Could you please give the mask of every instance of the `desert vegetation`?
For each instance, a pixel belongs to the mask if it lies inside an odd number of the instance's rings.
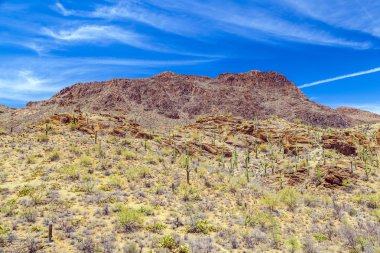
[[[201,117],[194,123],[170,130],[146,129],[122,117],[73,113],[55,115],[27,128],[0,129],[0,252],[251,252],[380,252],[380,170],[380,136],[379,125],[365,125],[343,130],[313,127],[298,120],[290,122],[275,117],[265,120],[245,120],[228,116]],[[53,229],[53,243],[48,240],[49,222]]]

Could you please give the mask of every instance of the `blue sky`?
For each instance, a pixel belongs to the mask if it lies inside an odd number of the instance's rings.
[[[162,0],[122,1],[107,0],[79,1],[75,0],[43,1],[0,0],[0,104],[16,107],[24,106],[27,101],[46,99],[64,87],[79,82],[120,78],[147,77],[167,70],[185,74],[196,74],[214,77],[223,72],[245,72],[251,70],[274,71],[281,72],[297,85],[314,101],[335,107],[345,105],[357,107],[380,113],[380,2],[371,0],[265,0],[220,1],[210,0]]]

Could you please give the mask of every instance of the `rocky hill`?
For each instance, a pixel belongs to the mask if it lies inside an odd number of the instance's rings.
[[[49,114],[78,111],[93,113],[107,113],[117,115],[126,115],[130,118],[136,119],[142,125],[155,127],[159,125],[169,126],[192,122],[200,115],[230,114],[248,119],[258,118],[263,119],[276,115],[287,120],[300,119],[315,126],[346,128],[359,124],[380,122],[380,116],[359,110],[342,108],[336,110],[316,103],[310,100],[290,81],[284,76],[275,72],[269,72],[249,71],[251,72],[236,74],[226,73],[214,78],[192,75],[181,75],[170,72],[165,72],[149,78],[133,79],[118,79],[102,82],[80,83],[64,89],[50,99],[45,101],[28,103],[27,108],[21,109],[23,120],[40,118]]]

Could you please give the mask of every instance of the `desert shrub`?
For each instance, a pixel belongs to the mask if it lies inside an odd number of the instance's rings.
[[[247,185],[247,181],[245,177],[232,177],[227,185],[227,190],[232,193],[236,193],[241,187],[245,187]]]
[[[110,235],[106,236],[102,236],[101,239],[101,244],[103,249],[102,253],[112,253],[116,251],[116,242],[115,244],[116,239],[114,235]]]
[[[121,153],[122,156],[127,160],[138,160],[139,156],[139,154],[131,150],[123,150]]]
[[[0,225],[0,236],[2,236],[7,235],[11,233],[11,229],[7,227]]]
[[[281,243],[282,243],[282,235],[280,227],[276,225],[270,228],[270,233],[272,241],[272,243],[275,248],[279,248]]]
[[[301,244],[298,238],[296,237],[291,237],[290,239],[289,237],[287,244],[288,242],[288,247],[290,252],[293,253],[294,253],[300,250],[301,248]]]
[[[292,188],[285,188],[279,192],[279,195],[282,202],[287,205],[290,210],[294,211],[298,204],[300,199],[300,194],[296,189]]]
[[[122,186],[125,185],[125,180],[119,175],[113,175],[109,178],[109,182],[108,184],[113,187],[116,188],[120,189],[124,187]]]
[[[343,224],[340,228],[340,232],[342,236],[346,241],[347,244],[350,248],[355,249],[358,243],[358,237],[357,233],[353,227],[347,224]]]
[[[202,200],[199,189],[187,184],[182,184],[181,186],[180,184],[179,195],[181,196],[182,200],[186,202],[189,201],[198,201]]]
[[[90,166],[93,164],[93,159],[91,157],[87,156],[82,156],[80,159],[80,164],[83,166],[89,167]]]
[[[167,227],[164,223],[155,221],[153,223],[146,226],[146,230],[153,233],[158,233]]]
[[[23,211],[20,216],[26,221],[32,223],[34,223],[35,222],[37,218],[37,214],[35,210],[29,209],[27,209]]]
[[[310,194],[304,194],[304,197],[303,198],[305,206],[313,208],[317,207],[320,202],[319,198],[317,196]]]
[[[154,213],[154,208],[150,206],[143,206],[139,208],[138,207],[137,211],[147,216],[152,216]]]
[[[270,194],[266,194],[261,200],[261,201],[265,207],[266,207],[271,211],[273,212],[274,211],[278,208],[280,203],[279,198],[276,194],[268,193]]]
[[[302,248],[304,253],[317,253],[318,251],[313,240],[313,239],[308,237],[308,238],[305,239],[303,243]]]
[[[260,210],[258,210],[245,215],[244,217],[245,225],[248,226],[253,226],[251,227],[259,226],[262,228],[266,229],[274,226],[278,223],[277,222],[270,212],[264,212]]]
[[[188,245],[180,244],[179,238],[176,238],[179,236],[173,235],[166,235],[162,237],[159,242],[159,246],[162,248],[170,250],[170,252],[177,253],[190,253],[190,250]]]
[[[146,178],[151,176],[151,171],[150,167],[142,165],[140,165],[135,167],[129,168],[127,169],[126,174],[127,179],[130,181],[134,180],[138,178]]]
[[[194,223],[189,226],[187,230],[188,233],[196,233],[207,234],[210,232],[215,230],[213,226],[206,220],[202,219],[196,219]]]
[[[79,180],[82,173],[82,171],[78,165],[67,165],[69,166],[64,166],[61,171],[61,172],[65,177],[66,179],[73,180]]]
[[[95,181],[93,177],[89,176],[86,176],[82,178],[77,189],[77,190],[81,192],[90,193],[94,192],[95,186]]]
[[[49,155],[49,160],[53,162],[53,161],[57,161],[59,160],[61,156],[59,152],[56,151],[52,153]]]
[[[257,245],[256,244],[262,243],[266,243],[268,240],[268,235],[259,229],[254,229],[253,231],[249,233],[245,233],[243,236],[243,239],[248,248],[253,248]]]
[[[328,236],[325,234],[320,233],[316,233],[312,235],[314,236],[312,237],[314,237],[316,241],[320,243],[325,241],[328,240]]]
[[[18,191],[17,196],[20,197],[24,197],[30,195],[33,190],[33,188],[31,186],[25,185]]]
[[[380,193],[376,193],[378,194],[372,194],[368,196],[368,200],[367,204],[368,208],[370,208],[375,209],[380,208]]]
[[[5,135],[6,131],[4,129],[0,128],[0,135]]]
[[[79,243],[78,246],[77,246],[80,251],[86,253],[93,253],[97,252],[96,249],[97,248],[96,245],[95,241],[90,237],[82,239]]]
[[[17,206],[17,200],[15,199],[9,199],[4,205],[0,207],[0,212],[4,213],[5,216],[12,216],[16,214]]]
[[[132,242],[133,243],[127,243],[127,245],[125,245],[123,252],[126,253],[139,253],[141,252],[139,247],[136,243]]]
[[[122,207],[118,215],[118,221],[124,231],[128,233],[133,232],[139,229],[143,226],[143,218],[144,214],[138,210],[130,209],[131,208]]]
[[[29,164],[35,164],[36,162],[36,156],[29,156],[28,158],[27,156],[26,163]]]
[[[158,156],[154,153],[153,152],[149,152],[148,154],[144,156],[144,160],[149,164],[153,164],[154,165],[158,164],[159,160]]]
[[[48,137],[46,134],[40,133],[42,134],[38,134],[37,137],[37,141],[40,142],[48,142],[49,138]]]
[[[378,222],[380,222],[380,209],[375,210],[373,211],[373,215],[374,215]]]
[[[162,237],[159,243],[160,245],[160,247],[169,249],[170,250],[174,250],[177,246],[176,240],[175,239],[173,235],[166,235]]]
[[[26,185],[21,188],[17,194],[18,197],[29,197],[34,205],[39,205],[44,203],[46,197],[46,193],[43,186],[32,187]]]

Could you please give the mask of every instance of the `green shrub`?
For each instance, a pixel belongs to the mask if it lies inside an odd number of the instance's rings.
[[[159,243],[161,248],[166,248],[172,251],[177,247],[177,244],[175,240],[174,236],[170,235],[166,235],[164,236],[163,236]]]
[[[376,209],[378,210],[374,210],[373,213],[373,214],[376,218],[379,223],[380,221],[380,209]]]
[[[153,164],[154,165],[158,164],[159,160],[157,155],[155,153],[151,152],[148,152],[150,153],[144,156],[144,160],[149,164]]]
[[[369,196],[368,195],[368,200],[367,204],[368,208],[370,208],[375,209],[380,208],[380,195],[379,193],[377,194],[373,194]]]
[[[198,233],[207,234],[212,231],[214,230],[213,226],[209,224],[209,223],[207,220],[199,219],[198,220],[197,219],[193,225],[189,227],[187,231],[190,233]]]
[[[254,226],[259,226],[266,229],[266,228],[273,227],[277,224],[276,220],[275,219],[272,215],[271,213],[259,210],[245,215],[245,225],[247,226],[256,227]]]
[[[154,233],[158,233],[167,227],[166,225],[160,222],[154,222],[154,223],[149,225],[146,227],[147,231]]]
[[[261,200],[265,207],[266,207],[271,211],[273,212],[274,211],[278,208],[280,202],[279,201],[279,197],[275,194],[269,193],[271,194],[266,194]]]
[[[294,253],[300,250],[301,248],[301,244],[298,238],[296,237],[291,237],[288,241],[288,246],[291,253]]]
[[[59,160],[61,156],[59,152],[56,151],[52,153],[49,155],[49,160],[53,162],[53,161],[57,161]]]
[[[75,180],[79,180],[82,173],[82,172],[79,166],[77,165],[67,165],[69,166],[64,166],[61,171],[63,175],[64,175],[66,179]]]
[[[19,189],[19,192],[17,194],[18,197],[24,197],[30,195],[33,190],[33,188],[27,185],[24,185],[20,191]]]
[[[1,208],[0,206],[0,211],[6,215],[4,216],[14,216],[12,215],[16,214],[17,206],[17,200],[15,199],[9,199]]]
[[[320,233],[315,233],[314,235],[313,233],[313,237],[317,240],[316,241],[320,243],[326,241],[328,238],[328,236],[324,234]]]
[[[113,175],[109,178],[109,182],[108,184],[113,187],[116,188],[121,189],[125,183],[125,180],[119,175]]]
[[[80,163],[81,165],[89,167],[90,166],[93,164],[93,161],[91,157],[87,156],[82,156],[80,159]]]
[[[296,189],[292,188],[285,188],[279,192],[280,198],[283,203],[287,205],[290,210],[294,211],[298,204],[301,196],[299,192]]]
[[[126,172],[126,176],[128,179],[129,180],[133,180],[139,178],[146,178],[151,176],[151,171],[150,167],[142,165],[139,166],[131,168],[128,168]]]
[[[127,160],[138,160],[139,154],[133,151],[129,150],[123,150],[121,153],[122,156]]]
[[[120,211],[118,218],[118,221],[124,231],[128,233],[133,232],[139,229],[143,226],[143,216],[144,216],[140,211],[127,208],[123,207]]]
[[[11,229],[7,227],[0,225],[0,236],[5,235],[7,235],[11,233]]]
[[[34,156],[31,156],[27,157],[27,161],[26,159],[27,164],[35,164],[36,162],[36,157]]]
[[[40,142],[48,142],[49,139],[47,135],[42,133],[37,136],[37,141]]]

